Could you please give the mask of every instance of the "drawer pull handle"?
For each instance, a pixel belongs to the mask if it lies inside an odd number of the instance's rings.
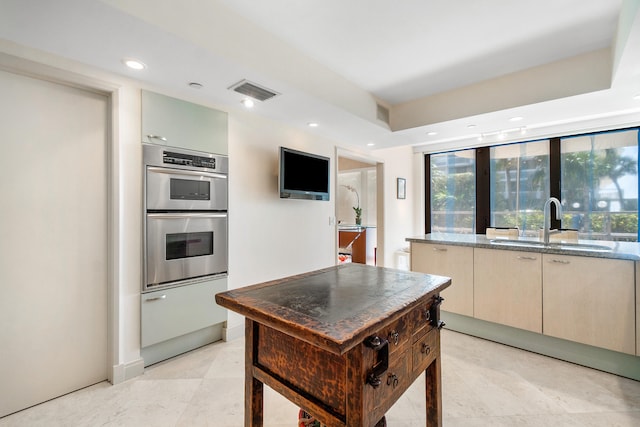
[[[389,334],[389,341],[392,342],[397,346],[399,343],[399,332],[395,330],[392,330]]]
[[[445,252],[447,251],[447,248],[442,248],[434,247],[433,249],[434,251]]]
[[[381,376],[387,371],[389,363],[389,343],[386,339],[375,336],[371,336],[364,340],[364,345],[378,352],[376,357],[377,361],[374,365],[370,373],[368,374],[366,382],[374,388],[378,387],[382,384]]]
[[[533,261],[537,260],[537,258],[532,256],[518,256],[517,259],[522,260],[528,260]]]
[[[422,343],[421,352],[426,355],[429,355],[431,350],[429,345],[426,343]]]
[[[167,138],[164,137],[159,135],[148,134],[147,137],[150,139],[156,139],[160,140],[164,142],[167,142]]]
[[[557,259],[551,259],[552,264],[553,263],[560,264],[570,264],[570,261]]]
[[[434,296],[434,301],[429,309],[429,314],[427,317],[427,319],[432,326],[438,328],[436,329],[441,329],[445,326],[445,322],[439,319],[439,315],[438,306],[445,300],[440,295]]]
[[[164,294],[159,296],[146,299],[145,298],[145,302],[157,301],[158,300],[166,299],[166,294]]]
[[[394,389],[395,388],[396,388],[399,382],[399,380],[396,374],[392,374],[390,373],[387,378],[387,385],[390,386],[392,385]]]

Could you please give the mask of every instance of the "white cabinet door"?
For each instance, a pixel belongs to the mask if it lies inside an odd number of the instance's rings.
[[[473,301],[474,297],[473,274],[473,255],[474,249],[470,247],[447,245],[415,243],[411,242],[411,267],[414,271],[451,277],[452,285],[440,293],[445,300],[442,305],[442,310],[473,317]]]
[[[564,256],[545,254],[543,258],[544,325],[543,334],[621,352],[635,354],[635,289],[634,262],[630,261],[574,256]]]
[[[189,149],[212,153],[228,155],[228,120],[227,113],[148,91],[142,91],[142,141],[145,142]]]
[[[226,291],[227,287],[227,279],[223,278],[190,285],[142,294],[141,299],[141,346],[145,347],[208,327],[226,320],[226,310],[215,303],[215,293]]]
[[[527,252],[476,248],[474,252],[474,314],[476,318],[506,325],[539,333],[542,333],[542,287],[541,254]]]

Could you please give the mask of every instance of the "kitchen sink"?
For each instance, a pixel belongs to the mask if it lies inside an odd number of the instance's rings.
[[[529,248],[542,248],[572,251],[599,252],[608,252],[613,251],[611,247],[603,245],[583,243],[573,243],[553,242],[548,244],[538,241],[507,240],[498,239],[494,239],[489,241],[492,245]]]

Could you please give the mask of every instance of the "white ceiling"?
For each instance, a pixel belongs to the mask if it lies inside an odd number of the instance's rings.
[[[401,1],[381,0],[274,0],[266,1],[244,0],[223,0],[224,4],[344,77],[391,104],[408,101],[598,49],[610,46],[616,30],[621,1],[549,0],[524,1],[502,0],[466,0],[444,1],[406,0]]]
[[[498,0],[347,0],[102,0],[0,0],[0,46],[14,55],[26,47],[141,81],[141,85],[216,106],[238,109],[241,96],[227,88],[245,78],[281,93],[277,98],[257,104],[253,112],[301,128],[313,120],[321,125],[311,130],[335,141],[338,145],[372,149],[411,144],[426,149],[444,149],[478,144],[477,135],[484,133],[486,144],[498,130],[527,126],[527,135],[507,134],[505,141],[540,137],[571,130],[640,124],[640,101],[632,98],[640,92],[640,0],[544,0],[530,1]],[[122,57],[137,57],[149,67],[138,74],[122,67]],[[391,125],[376,118],[376,101],[390,110]],[[205,86],[196,92],[186,85],[194,80]],[[524,119],[515,124],[507,119],[520,115]]]

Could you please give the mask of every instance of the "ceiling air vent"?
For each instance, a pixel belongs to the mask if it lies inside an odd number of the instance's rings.
[[[264,101],[274,97],[278,95],[278,93],[269,89],[260,86],[254,83],[250,82],[246,80],[242,80],[228,88],[230,89],[260,101]]]
[[[385,107],[379,104],[377,104],[377,119],[389,124],[389,110]]]

